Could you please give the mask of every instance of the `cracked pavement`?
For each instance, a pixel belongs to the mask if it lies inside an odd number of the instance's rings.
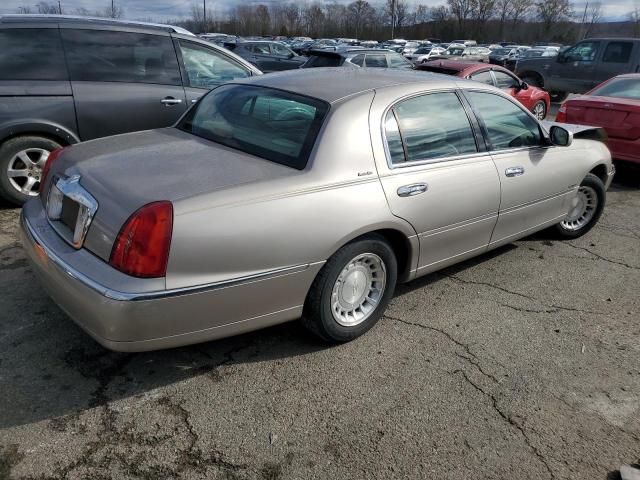
[[[93,342],[46,297],[27,264],[16,237],[18,210],[3,204],[0,211],[0,479],[156,479],[423,478],[614,479],[619,465],[640,463],[640,182],[628,172],[620,172],[599,225],[582,239],[562,243],[540,234],[400,287],[383,320],[365,336],[349,344],[332,347],[323,346],[295,322],[233,338],[173,350],[138,354],[112,354]]]

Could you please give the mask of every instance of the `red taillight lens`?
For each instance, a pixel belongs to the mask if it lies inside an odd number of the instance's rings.
[[[172,235],[173,223],[173,208],[170,201],[160,201],[145,205],[134,213],[125,223],[118,235],[110,256],[110,265],[124,273],[134,276],[148,278],[165,276]]]
[[[43,168],[40,181],[39,192],[42,192],[49,173],[52,165],[58,159],[60,155],[67,147],[63,147],[54,150],[50,152],[48,157]]]
[[[566,123],[567,119],[566,113],[567,109],[566,104],[563,104],[559,109],[556,118],[556,122],[565,123]]]

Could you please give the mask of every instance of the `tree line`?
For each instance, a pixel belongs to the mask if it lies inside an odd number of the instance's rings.
[[[340,3],[334,0],[314,1],[307,3],[283,0],[270,0],[264,3],[238,5],[223,13],[212,11],[213,0],[209,1],[209,11],[205,0],[196,0],[187,15],[166,22],[184,27],[196,33],[221,32],[243,36],[301,36],[334,38],[339,37],[380,40],[396,37],[417,39],[438,38],[445,40],[456,38],[469,38],[484,42],[507,40],[522,43],[540,41],[569,43],[594,35],[621,35],[640,36],[640,6],[628,13],[628,21],[614,24],[601,22],[604,14],[602,3],[596,0],[588,1],[578,9],[568,0],[446,0],[443,4],[432,7],[424,4],[410,5],[407,0],[387,0],[380,5],[364,0],[355,0],[350,3]],[[79,8],[68,11],[63,9],[63,2],[40,2],[33,8],[25,6],[18,9],[19,13],[61,13],[118,18],[126,17],[124,9],[113,1],[106,0],[105,8],[95,11]]]

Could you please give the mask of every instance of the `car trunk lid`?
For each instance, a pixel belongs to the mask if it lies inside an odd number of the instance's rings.
[[[121,135],[79,144],[68,149],[52,169],[51,175],[80,176],[79,184],[98,202],[98,208],[85,239],[84,247],[108,262],[113,243],[120,229],[132,213],[141,207],[154,201],[167,200],[174,202],[180,199],[248,183],[262,181],[297,174],[296,170],[231,149],[173,128],[169,128]]]
[[[583,96],[568,101],[566,109],[567,122],[588,125],[600,126],[605,128],[609,137],[630,140],[636,140],[640,138],[640,100],[609,97]]]

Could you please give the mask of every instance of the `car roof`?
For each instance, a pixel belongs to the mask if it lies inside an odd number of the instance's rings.
[[[312,97],[331,103],[335,103],[345,98],[375,90],[393,86],[414,84],[419,83],[436,87],[454,87],[466,81],[458,78],[424,72],[389,69],[366,68],[352,69],[329,67],[323,68],[297,69],[244,79],[232,82],[242,84],[249,84],[279,89]],[[473,86],[478,82],[472,82]]]
[[[9,14],[5,15],[0,15],[0,24],[25,23],[72,23],[98,25],[123,26],[121,27],[131,26],[147,28],[193,36],[195,36],[192,32],[181,27],[169,25],[146,22],[114,19],[84,16],[60,15],[34,14]]]

